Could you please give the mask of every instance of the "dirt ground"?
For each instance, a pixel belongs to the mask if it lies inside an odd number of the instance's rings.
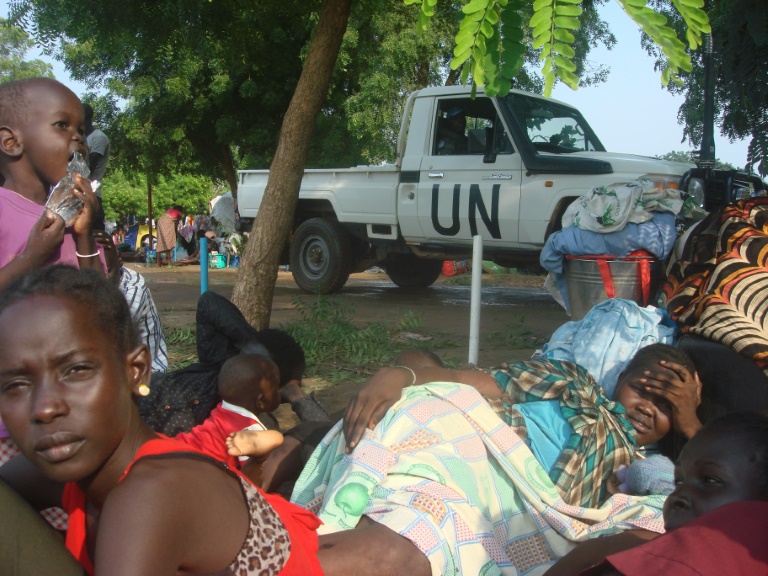
[[[406,315],[418,317],[418,326],[404,336],[422,346],[426,345],[451,364],[461,367],[467,364],[470,315],[470,274],[449,278],[441,277],[432,288],[416,291],[397,288],[384,273],[354,274],[340,293],[330,296],[352,309],[355,325],[376,322],[394,325]],[[483,280],[478,365],[484,367],[510,360],[526,359],[549,338],[556,328],[568,321],[568,317],[543,289],[543,275],[506,274],[483,274]],[[172,342],[194,328],[196,304],[200,291],[200,271],[198,267],[151,268],[140,264],[127,264],[144,275],[158,309],[169,344],[172,365],[194,359],[193,339],[187,336],[185,344]],[[290,272],[282,271],[278,274],[270,326],[278,328],[284,323],[300,320],[299,305],[313,302],[318,296],[305,294],[296,286]],[[361,385],[361,381],[332,383],[311,376],[305,380],[305,388],[314,391],[330,412],[342,409]],[[237,268],[209,269],[209,289],[230,298],[236,277]],[[277,416],[284,428],[297,421],[288,406],[281,406]]]

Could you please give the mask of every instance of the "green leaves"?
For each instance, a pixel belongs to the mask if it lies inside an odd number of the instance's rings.
[[[471,79],[475,87],[485,86],[485,92],[490,95],[505,94],[509,91],[512,80],[521,69],[527,44],[540,52],[545,95],[550,95],[555,82],[560,81],[575,90],[578,86],[574,30],[579,30],[584,13],[581,0],[537,0],[524,4],[522,0],[470,0],[461,9],[462,17],[456,37],[450,68],[455,71],[461,68],[462,83]],[[643,30],[661,50],[666,62],[662,72],[662,83],[677,82],[679,72],[691,70],[691,61],[685,45],[668,25],[665,15],[647,6],[646,0],[616,0],[623,9]],[[687,24],[686,40],[691,50],[701,45],[701,35],[710,32],[708,17],[703,11],[704,0],[670,0]],[[438,0],[422,0],[418,26],[424,31]],[[419,0],[403,0],[407,4],[414,4]],[[522,18],[524,13],[531,13],[530,18]]]
[[[174,171],[167,175],[160,175],[153,185],[153,201],[155,217],[173,205],[180,205],[185,213],[194,214],[209,212],[208,204],[211,199],[226,191],[216,186],[212,180],[204,176]],[[119,168],[109,168],[107,175],[109,181],[110,193],[104,196],[104,208],[107,219],[122,220],[130,214],[142,219],[148,217],[147,192],[147,182],[144,174],[129,173]]]
[[[580,26],[578,19],[571,17],[558,16],[554,18],[554,25],[560,28],[568,29],[573,30],[577,30]]]
[[[574,58],[576,54],[574,49],[569,45],[561,42],[557,42],[552,45],[552,50],[557,53],[568,58]]]
[[[0,18],[0,82],[39,77],[43,76],[52,78],[53,74],[51,65],[40,60],[26,60],[27,51],[33,47],[34,43],[26,32],[20,28],[9,24],[2,18]]]
[[[680,84],[679,76],[680,70],[688,72],[692,70],[690,55],[686,50],[686,46],[677,36],[674,30],[668,26],[666,17],[648,7],[645,0],[616,0],[628,15],[633,19],[661,50],[666,62],[662,69],[662,84],[666,86],[671,82]],[[689,46],[692,51],[701,45],[701,34],[711,32],[706,14],[698,7],[703,4],[703,0],[672,0],[673,4],[687,24],[686,37]]]
[[[529,26],[534,29],[541,28],[542,24],[548,29],[551,25],[553,11],[551,6],[547,5],[543,5],[539,10],[535,10],[534,14],[529,23]]]
[[[572,60],[576,54],[573,48],[574,36],[569,30],[577,30],[580,26],[578,17],[582,15],[581,0],[543,0],[534,4],[534,13],[529,23],[533,30],[533,49],[541,49],[541,57],[543,64],[541,71],[545,79],[544,94],[549,97],[557,79],[574,89],[578,88],[578,78],[574,73],[577,67]]]
[[[555,9],[556,16],[575,17],[579,17],[583,12],[580,6],[564,4],[558,4]]]
[[[467,15],[480,12],[485,10],[488,6],[490,0],[471,0],[471,2],[462,8],[462,12]]]
[[[508,93],[512,80],[517,74],[523,63],[525,32],[522,25],[523,21],[519,11],[522,7],[521,0],[473,0],[462,8],[463,17],[455,40],[454,57],[450,63],[451,69],[456,70],[463,66],[461,77],[463,82],[467,81],[471,72],[472,81],[475,86],[484,86],[488,95],[503,95]],[[542,2],[552,0],[536,0]]]
[[[711,33],[711,28],[707,16],[702,9],[704,6],[704,0],[672,0],[673,4],[687,24],[686,39],[691,49],[694,50],[702,44],[701,34],[707,34]]]

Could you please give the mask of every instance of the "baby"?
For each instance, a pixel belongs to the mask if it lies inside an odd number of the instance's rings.
[[[258,473],[262,459],[282,443],[283,437],[280,432],[267,429],[255,414],[262,412],[271,412],[280,405],[280,374],[276,365],[266,354],[264,349],[265,354],[248,354],[242,353],[231,358],[224,363],[218,376],[218,392],[222,401],[204,422],[185,433],[179,434],[174,438],[202,450],[233,467],[240,468],[249,476]]]

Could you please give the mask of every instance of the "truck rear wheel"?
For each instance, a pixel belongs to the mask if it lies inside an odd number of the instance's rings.
[[[391,280],[398,286],[402,288],[425,288],[433,284],[441,274],[442,268],[442,261],[434,260],[422,259],[412,254],[396,254],[388,257],[384,267]]]
[[[302,223],[295,232],[290,248],[290,263],[293,276],[299,287],[308,292],[323,294],[333,293],[341,289],[348,279],[351,268],[352,253],[349,238],[343,227],[337,222],[320,218],[312,218]]]

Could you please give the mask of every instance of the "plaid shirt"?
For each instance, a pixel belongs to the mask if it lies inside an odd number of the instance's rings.
[[[489,371],[504,392],[502,399],[492,403],[497,412],[524,440],[527,436],[524,417],[515,409],[514,405],[532,401],[558,399],[564,417],[574,430],[549,475],[567,504],[597,508],[606,498],[606,481],[623,465],[629,465],[634,461],[637,449],[634,430],[624,416],[626,412],[621,404],[608,400],[603,391],[584,368],[573,363],[553,360],[537,360],[502,365]]]
[[[149,347],[152,358],[151,372],[166,372],[168,367],[167,347],[158,313],[150,293],[141,274],[123,266],[119,286],[128,303],[132,319],[138,330],[140,341]]]

